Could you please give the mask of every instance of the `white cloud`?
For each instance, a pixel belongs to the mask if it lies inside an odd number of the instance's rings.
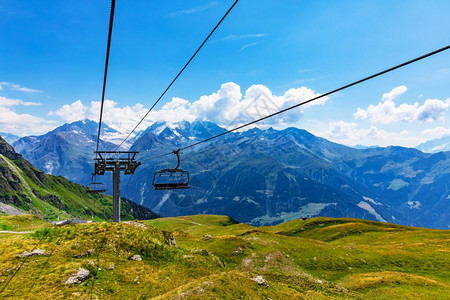
[[[407,87],[404,85],[400,86],[399,86],[393,89],[389,92],[382,95],[382,100],[384,101],[388,100],[391,101],[395,98],[403,94],[407,91]]]
[[[11,99],[1,96],[0,97],[0,106],[7,107],[12,106],[16,106],[20,105],[25,106],[36,106],[41,105],[40,103],[32,102],[27,102],[17,99]]]
[[[82,120],[87,118],[87,114],[86,113],[88,109],[88,107],[84,106],[81,101],[82,100],[78,100],[68,105],[64,105],[56,111],[54,112],[49,112],[49,116],[55,115],[59,116],[62,119],[67,122],[73,122],[78,120]]]
[[[239,109],[241,102],[242,96],[240,88],[237,84],[229,82],[222,85],[220,89],[217,92],[210,95],[201,96],[199,100],[193,102],[189,109],[189,113],[193,115],[198,120],[211,121],[222,125],[234,121],[239,115]]]
[[[26,102],[16,99],[10,99],[0,96],[0,131],[9,133],[14,134],[19,136],[43,134],[56,127],[56,122],[52,121],[45,120],[45,119],[28,114],[22,114],[18,113],[12,109],[12,106],[16,106],[23,105],[21,106],[39,105],[38,103],[30,102]]]
[[[134,128],[134,127],[148,110],[141,104],[137,104],[133,106],[117,107],[117,103],[111,100],[105,100],[104,104],[102,122],[119,131],[124,133],[129,131]],[[101,105],[100,101],[93,101],[88,105],[84,105],[80,99],[71,104],[63,106],[57,110],[48,114],[51,115],[56,115],[66,122],[73,122],[78,120],[89,119],[98,121],[100,113],[100,109]],[[145,128],[150,124],[148,121],[144,121],[142,126]]]
[[[381,101],[376,105],[371,105],[366,109],[358,108],[354,114],[354,118],[362,120],[369,119],[371,123],[382,124],[387,124],[401,121],[406,122],[419,121],[424,122],[441,121],[445,121],[445,114],[450,106],[450,98],[445,100],[433,99],[428,99],[421,105],[417,102],[411,105],[403,103],[397,106],[394,99],[406,92],[407,88],[406,86],[398,86],[388,93],[383,94]]]
[[[217,5],[219,3],[215,2],[212,2],[201,6],[199,6],[189,9],[184,10],[180,10],[170,14],[170,16],[174,16],[187,14],[191,14],[209,9]]]
[[[245,45],[241,47],[240,51],[242,51],[247,48],[258,45],[260,43],[248,43],[250,44],[245,44]]]
[[[434,127],[436,128],[426,129],[421,131],[421,134],[427,137],[428,140],[437,139],[446,136],[450,135],[450,128],[438,127]]]
[[[404,130],[399,132],[388,132],[375,126],[371,126],[370,128],[360,128],[357,124],[352,122],[339,121],[329,123],[327,132],[318,135],[320,135],[330,140],[338,143],[352,146],[357,145],[373,146],[376,145],[381,146],[400,145],[408,147],[413,147],[425,140],[423,138],[411,135],[408,131]]]
[[[427,99],[422,106],[419,107],[416,114],[416,119],[420,121],[427,122],[439,120],[445,121],[444,115],[450,106],[450,97],[444,101],[437,99]]]
[[[231,127],[260,118],[275,112],[319,95],[314,91],[305,87],[289,90],[280,96],[276,96],[266,87],[262,85],[253,85],[247,89],[243,97],[240,86],[231,82],[222,84],[218,91],[209,95],[204,95],[192,103],[184,99],[175,97],[160,109],[151,111],[138,130],[142,130],[156,121],[176,122],[186,120],[191,122],[197,120],[210,121],[222,126]],[[123,132],[129,132],[149,110],[140,103],[133,106],[118,107],[116,102],[106,99],[104,109],[103,121],[116,130]],[[78,100],[71,104],[65,105],[50,114],[58,116],[67,122],[85,119],[99,120],[100,101],[92,101],[90,105],[85,105]],[[292,110],[265,121],[265,125],[283,127],[298,121],[302,114],[304,109],[313,105],[323,105],[328,98],[324,98],[300,108]]]
[[[320,95],[310,89],[303,87],[289,90],[280,96],[273,95],[269,88],[263,85],[253,85],[248,88],[243,97],[238,85],[231,82],[222,85],[219,91],[208,96],[203,96],[198,100],[192,103],[189,112],[198,120],[207,120],[229,128],[237,125],[258,119],[304,101]],[[297,122],[303,113],[303,109],[309,106],[322,104],[329,99],[326,97],[301,108],[294,109],[266,120],[261,125],[285,126]]]
[[[0,84],[4,87],[5,87],[11,90],[16,91],[30,93],[43,93],[43,91],[35,89],[24,87],[17,84],[12,83],[8,82],[1,82]],[[2,89],[0,85],[0,90]]]

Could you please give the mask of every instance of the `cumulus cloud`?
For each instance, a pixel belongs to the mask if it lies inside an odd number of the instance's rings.
[[[421,105],[417,102],[411,105],[405,103],[398,105],[393,100],[407,91],[407,86],[400,86],[387,93],[383,94],[381,101],[376,105],[371,105],[366,109],[358,108],[354,115],[356,119],[364,120],[368,119],[371,123],[382,124],[387,124],[397,122],[410,122],[414,121],[429,122],[441,120],[444,121],[446,112],[450,106],[450,98],[445,100],[433,99],[428,99]]]
[[[303,87],[289,90],[280,96],[273,95],[269,88],[262,85],[253,85],[247,89],[243,96],[240,86],[231,82],[222,84],[218,91],[209,95],[204,95],[192,102],[178,97],[174,97],[160,109],[151,111],[139,129],[144,129],[155,121],[177,122],[185,120],[192,122],[196,120],[203,121],[210,121],[222,126],[231,127],[260,118],[275,112],[319,95],[319,94],[309,88]],[[103,119],[105,123],[117,130],[122,132],[131,130],[146,113],[148,109],[141,104],[137,104],[133,106],[118,107],[117,103],[107,99],[105,102]],[[87,118],[94,120],[98,120],[100,108],[100,102],[92,101],[90,105],[85,105],[79,100],[71,104],[63,106],[50,114],[60,116],[66,123]],[[310,106],[324,104],[329,98],[324,98],[300,108],[289,111],[266,121],[265,125],[283,126],[298,121],[304,109]]]
[[[16,84],[8,82],[1,82],[0,91],[2,88],[2,86],[14,91],[24,92],[29,93],[43,93],[43,91],[35,89],[24,87],[18,84]]]
[[[389,92],[382,95],[382,99],[383,101],[387,101],[387,100],[391,101],[399,96],[403,94],[407,91],[407,87],[404,85],[400,86],[399,86],[393,89]]]
[[[360,128],[357,124],[352,122],[339,121],[337,122],[332,122],[328,124],[328,129],[322,136],[332,141],[342,144],[354,146],[355,145],[362,145],[371,146],[376,145],[380,146],[401,145],[409,147],[412,147],[424,141],[424,139],[419,137],[410,135],[408,131],[404,130],[399,132],[388,132],[375,126],[371,126],[370,128]]]
[[[105,100],[104,104],[102,121],[120,132],[125,132],[130,131],[145,114],[147,110],[143,105],[139,104],[132,106],[118,107],[116,102],[111,100]],[[88,105],[83,104],[81,100],[77,100],[71,104],[65,105],[61,107],[57,110],[48,114],[52,116],[56,115],[66,122],[73,122],[78,120],[89,119],[98,121],[100,113],[101,104],[100,101],[93,101]],[[143,121],[143,127],[150,125],[148,121]]]
[[[25,106],[40,105],[39,103],[29,102],[25,102],[21,100],[15,99],[9,99],[0,95],[0,131],[14,134],[20,136],[42,134],[48,132],[56,127],[56,122],[52,121],[45,120],[45,119],[28,114],[21,114],[16,112],[13,108],[13,106]]]
[[[86,113],[88,109],[88,107],[82,104],[81,100],[78,100],[68,105],[64,105],[56,111],[54,112],[49,112],[49,116],[55,115],[59,116],[59,117],[67,122],[73,122],[78,120],[82,120],[87,118],[87,114]]]

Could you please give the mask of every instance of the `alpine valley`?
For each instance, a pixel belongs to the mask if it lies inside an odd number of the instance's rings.
[[[297,128],[289,128],[282,130],[254,128],[244,132],[235,132],[185,151],[181,155],[181,168],[189,171],[191,175],[191,188],[187,190],[154,191],[152,187],[153,174],[156,170],[176,167],[176,155],[155,159],[150,159],[225,131],[214,123],[196,121],[175,123],[155,123],[137,136],[133,141],[130,150],[141,152],[136,158],[143,162],[130,180],[124,175],[122,182],[122,195],[164,216],[173,216],[199,214],[214,214],[227,215],[239,221],[257,225],[271,225],[303,217],[348,217],[396,223],[404,225],[446,229],[450,228],[449,184],[450,180],[450,152],[425,153],[413,148],[395,147],[357,149],[334,143]],[[95,132],[98,124],[93,121],[85,120],[64,125],[44,135],[24,137],[13,143],[14,148],[39,169],[54,175],[60,175],[80,184],[86,184],[90,181],[93,164],[92,160],[96,137]],[[112,149],[115,145],[109,141],[103,141],[101,145],[102,150]],[[104,137],[112,136],[114,129],[106,127]],[[110,177],[104,176],[104,183],[110,182]]]

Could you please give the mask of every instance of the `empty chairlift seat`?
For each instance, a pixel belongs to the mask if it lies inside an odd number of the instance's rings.
[[[153,179],[153,186],[155,190],[178,189],[189,189],[189,174],[187,171],[179,169],[165,169],[155,172]]]
[[[87,185],[87,192],[90,193],[102,193],[106,192],[106,187],[103,183],[97,182],[91,182],[91,183]]]
[[[103,183],[95,181],[95,177],[93,173],[91,181],[86,187],[87,191],[87,193],[102,193],[106,192],[106,187]]]
[[[183,189],[187,189],[190,188],[190,177],[188,172],[184,170],[178,168],[180,164],[180,158],[179,153],[180,149],[172,152],[177,155],[178,163],[175,169],[165,169],[156,171],[153,177],[153,186],[155,190]]]

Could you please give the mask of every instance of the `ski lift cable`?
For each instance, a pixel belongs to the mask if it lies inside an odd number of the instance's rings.
[[[115,6],[115,0],[111,0],[111,6],[109,23],[109,27],[107,43],[105,66],[103,83],[102,96],[101,103],[99,120],[98,133],[96,147],[96,151],[98,151],[99,146],[101,129],[102,121],[103,109],[104,105],[105,93],[107,76],[109,61],[110,49],[112,33],[114,16]]]
[[[64,244],[59,244],[62,238],[63,237],[59,237],[49,255],[46,260],[42,263],[40,268],[37,274],[37,276],[35,276],[33,282],[29,288],[28,291],[29,294],[33,289],[37,281],[39,281],[42,275],[42,272],[45,267],[48,266],[48,263],[50,259],[53,255],[58,247],[63,245]]]
[[[95,266],[98,272],[100,269],[100,255],[102,251],[104,251],[105,244],[106,244],[107,239],[106,234],[100,242],[101,243],[97,243],[97,244],[98,248],[94,248],[97,253],[97,261],[95,265]],[[96,276],[94,276],[90,287],[90,293],[89,291],[90,297],[89,299],[93,299],[93,292],[96,278],[98,277]],[[106,233],[106,229],[103,232],[105,235]],[[99,244],[100,244],[99,247],[98,244]]]
[[[401,68],[429,57],[450,49],[450,44],[444,47],[428,53],[421,56],[402,63],[393,67],[387,69],[351,83],[335,89],[323,94],[302,102],[281,110],[263,117],[244,124],[211,137],[192,144],[178,149],[180,151],[182,151],[212,140],[238,130],[254,124],[285,112],[304,105],[320,99],[335,93],[346,89],[364,82]],[[155,156],[141,161],[142,162],[156,159],[175,153],[172,151],[167,153]]]
[[[129,133],[123,141],[116,147],[114,151],[116,151],[129,139],[132,134],[141,124],[148,115],[159,102],[179,77],[184,71],[194,58],[201,49],[220,25],[231,11],[238,2],[240,0],[235,0],[235,1],[209,34],[188,61],[179,72],[163,92],[142,118],[138,123]]]
[[[5,285],[1,288],[0,293],[0,294],[4,292],[12,280],[17,274],[26,262],[31,255],[29,256],[25,256],[21,262],[15,270],[10,278],[6,281]],[[42,240],[39,240],[34,246],[31,251],[30,253],[31,253],[38,248],[38,247],[42,242]]]
[[[133,172],[129,177],[127,182],[126,187],[124,191],[123,196],[120,198],[125,198],[129,185],[130,182],[132,177],[134,174]]]

